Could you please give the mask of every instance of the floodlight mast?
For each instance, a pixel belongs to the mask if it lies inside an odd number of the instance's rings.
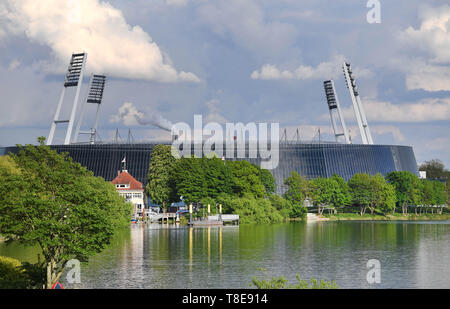
[[[64,143],[66,145],[70,144],[72,132],[78,101],[79,96],[82,84],[83,78],[87,57],[87,53],[79,53],[77,54],[72,54],[70,62],[66,76],[63,89],[61,93],[58,105],[52,124],[49,135],[47,141],[47,145],[51,145],[53,141],[54,135],[56,129],[56,125],[62,123],[68,123],[68,126]],[[59,119],[62,105],[64,100],[65,90],[69,87],[77,87],[73,105],[69,120],[63,120]]]
[[[77,127],[75,132],[74,143],[77,143],[80,134],[86,134],[90,135],[89,143],[94,144],[96,139],[97,133],[97,129],[99,117],[99,111],[103,96],[106,80],[106,76],[102,75],[97,75],[91,74],[91,77],[88,90],[86,97],[85,103],[81,106],[80,117],[78,121]],[[80,131],[84,115],[85,108],[88,103],[97,104],[96,115],[94,125],[89,131]]]
[[[349,135],[342,112],[340,106],[336,90],[335,91],[334,80],[324,81],[324,88],[327,101],[330,113],[331,120],[333,128],[335,134],[336,142],[339,142],[339,137],[344,136],[346,144],[350,144],[350,140]],[[342,127],[342,133],[338,133],[337,123],[335,117],[335,113],[332,112],[336,110]]]
[[[362,109],[362,104],[360,104],[359,94],[356,86],[356,82],[351,69],[351,64],[347,62],[344,62],[343,69],[347,87],[349,90],[355,114],[360,132],[363,144],[370,144],[369,139],[373,145],[373,139],[368,137],[367,132],[370,136],[370,131],[366,130],[368,127],[364,112]]]

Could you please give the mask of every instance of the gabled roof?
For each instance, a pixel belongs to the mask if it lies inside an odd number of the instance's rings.
[[[116,185],[122,184],[125,185],[129,185],[129,187],[127,188],[115,188],[118,190],[143,190],[143,184],[137,180],[125,170],[121,172],[120,172],[118,176],[111,182]]]

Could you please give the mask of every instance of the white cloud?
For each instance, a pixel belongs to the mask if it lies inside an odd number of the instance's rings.
[[[16,35],[23,34],[31,41],[50,47],[54,58],[50,63],[40,63],[46,71],[61,73],[66,68],[70,55],[74,52],[84,51],[88,53],[88,71],[119,77],[135,79],[144,79],[165,82],[185,81],[198,82],[199,78],[192,73],[184,72],[179,72],[171,65],[166,62],[159,47],[145,31],[140,26],[132,26],[127,23],[121,11],[115,8],[107,2],[96,0],[63,1],[57,0],[36,1],[32,0],[7,0],[0,5],[0,28],[5,28],[8,35]]]
[[[269,64],[263,65],[260,70],[256,70],[251,74],[251,78],[257,80],[257,79],[264,80],[279,80],[283,79],[288,80],[294,79],[299,80],[330,79],[339,78],[342,74],[342,66],[345,59],[343,56],[336,56],[330,61],[321,63],[315,67],[303,65],[294,70],[282,70],[273,65]],[[358,78],[364,78],[369,76],[373,73],[367,69],[362,69],[354,68],[355,73]]]
[[[207,108],[208,106],[209,111],[205,118],[206,122],[216,122],[220,124],[227,123],[228,121],[225,117],[221,115],[219,106],[221,102],[220,101],[216,99],[209,100],[211,101],[206,102]]]
[[[206,24],[218,35],[224,37],[230,37],[236,44],[257,54],[274,55],[280,54],[295,43],[295,38],[298,32],[295,26],[291,24],[283,22],[268,20],[261,2],[253,0],[216,0],[214,1],[205,1],[198,7],[198,21]]]
[[[167,5],[178,7],[182,7],[187,5],[189,1],[190,0],[166,0]]]
[[[370,126],[370,130],[372,134],[377,135],[391,134],[396,142],[403,142],[405,141],[405,137],[401,131],[398,127],[392,126],[374,125],[376,126]]]
[[[412,27],[408,27],[401,35],[404,40],[415,47],[428,53],[433,57],[430,61],[437,63],[450,63],[450,5],[442,5],[444,6],[436,7],[424,6],[419,10],[419,15],[421,22],[419,29],[415,29]]]
[[[156,111],[152,111],[147,114],[137,109],[133,104],[129,102],[125,102],[119,109],[117,114],[109,118],[111,123],[122,123],[127,126],[134,126],[141,125],[145,126],[148,125],[152,125],[167,131],[171,131],[172,127],[172,123],[168,120],[163,117]]]
[[[362,101],[368,121],[381,122],[401,122],[406,123],[439,121],[450,120],[450,99],[426,99],[416,103],[412,103],[395,105],[389,102],[382,102],[367,98],[363,98]],[[344,116],[346,119],[354,116],[354,112],[352,107],[348,107],[343,110]],[[321,120],[328,116],[323,114]]]
[[[440,65],[431,65],[421,60],[410,60],[408,64],[404,63],[404,67],[407,73],[406,78],[406,86],[408,90],[414,90],[421,89],[432,92],[435,91],[450,91],[450,66]]]
[[[421,21],[420,27],[416,29],[410,26],[399,34],[400,41],[404,43],[408,51],[422,52],[422,55],[412,59],[407,59],[401,63],[406,73],[406,85],[409,90],[420,89],[428,91],[450,91],[450,5],[445,5],[438,7],[432,7],[425,5],[420,8],[419,13],[419,17]]]
[[[20,66],[21,62],[16,59],[12,61],[11,61],[8,67],[8,71],[11,72],[13,71]]]

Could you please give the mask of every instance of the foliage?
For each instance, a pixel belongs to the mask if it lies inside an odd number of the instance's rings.
[[[426,171],[426,177],[429,179],[450,179],[450,171],[446,170],[444,165],[442,161],[438,159],[434,159],[429,161],[425,161],[419,168],[420,171]]]
[[[26,289],[41,288],[45,283],[45,268],[42,263],[31,264],[26,262],[22,264],[19,260],[9,257],[0,256],[0,289]]]
[[[301,278],[299,274],[296,275],[297,282],[293,284],[288,284],[288,280],[282,276],[278,278],[273,278],[269,280],[267,279],[260,279],[256,277],[252,277],[252,285],[259,289],[337,289],[339,288],[335,281],[329,281],[322,279],[320,281],[312,277],[309,281]]]
[[[275,192],[276,190],[276,184],[275,179],[270,171],[266,169],[261,168],[260,170],[259,177],[266,190],[267,195],[268,194],[271,194]]]
[[[407,214],[407,205],[414,204],[417,199],[417,191],[418,187],[417,185],[418,181],[418,177],[410,172],[406,171],[397,171],[386,174],[386,180],[394,186],[396,193],[397,200],[398,206],[402,207],[403,214]]]
[[[300,176],[298,172],[293,171],[289,177],[284,180],[284,184],[287,189],[284,195],[284,197],[292,202],[303,204],[304,200],[309,194],[310,189],[308,181],[304,177]]]
[[[113,185],[98,177],[94,177],[92,173],[77,163],[73,162],[67,153],[60,154],[41,143],[37,148],[31,145],[21,148],[18,154],[11,157],[19,170],[19,174],[1,172],[7,174],[0,179],[0,232],[9,241],[16,240],[26,245],[32,245],[39,244],[45,260],[47,272],[47,289],[60,278],[66,262],[73,257],[85,262],[92,255],[103,250],[118,229],[128,226],[131,213],[131,204],[125,203],[124,199],[118,195]]]
[[[7,175],[13,174],[17,174],[20,172],[19,171],[15,163],[10,156],[0,156],[0,177],[3,177]]]
[[[352,194],[353,204],[360,207],[360,214],[364,216],[366,209],[371,203],[372,194],[371,189],[371,180],[369,174],[355,174],[348,182],[349,189],[351,194]]]
[[[256,198],[250,195],[245,195],[247,196],[241,197],[233,198],[229,207],[234,214],[238,214],[239,216],[240,223],[245,224],[255,224],[274,223],[278,223],[284,220],[283,216],[279,213],[275,207],[271,205],[270,201],[266,200],[267,199]]]
[[[291,213],[291,217],[294,218],[305,217],[307,211],[304,205],[304,201],[307,196],[310,195],[310,185],[306,179],[298,174],[295,170],[289,177],[284,180],[284,184],[287,189],[283,196],[287,200],[291,203],[293,208]]]
[[[276,208],[278,210],[282,217],[287,219],[290,218],[294,218],[298,216],[298,215],[294,209],[294,207],[290,201],[283,198],[278,195],[274,194],[269,195],[269,200],[272,206]]]
[[[20,261],[16,259],[8,257],[0,256],[0,289],[24,289],[28,287],[28,279]]]
[[[319,214],[322,214],[324,207],[328,207],[333,209],[336,214],[337,212],[337,208],[347,206],[351,201],[351,196],[349,192],[349,188],[343,179],[340,176],[334,175],[329,178],[324,178],[320,177],[313,180],[310,185],[311,191],[310,195],[314,204],[319,207]]]
[[[168,203],[176,200],[175,193],[171,184],[171,173],[176,163],[176,159],[172,154],[172,148],[168,145],[157,145],[152,151],[148,175],[147,174],[148,182],[146,187],[146,191],[153,203],[162,204],[164,208],[167,202]]]
[[[233,193],[240,197],[242,197],[249,194],[255,197],[262,198],[266,194],[266,189],[260,178],[260,168],[253,164],[249,162],[244,160],[238,161],[226,161],[226,165],[231,169],[231,171],[233,182]]]

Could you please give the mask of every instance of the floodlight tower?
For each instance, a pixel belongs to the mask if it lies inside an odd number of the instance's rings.
[[[348,133],[344,119],[343,114],[341,110],[337,94],[335,88],[333,80],[324,81],[324,88],[327,101],[330,113],[331,120],[333,128],[335,134],[336,142],[338,142],[340,136],[344,136],[346,144],[350,144],[349,134]],[[342,133],[339,133],[338,131],[336,119],[336,112],[337,112],[342,128]]]
[[[72,55],[68,69],[65,79],[64,86],[61,94],[56,112],[54,118],[47,141],[47,145],[51,145],[53,141],[56,125],[62,123],[68,123],[68,125],[64,145],[70,144],[72,132],[78,100],[82,84],[84,71],[87,57],[87,53],[79,53],[77,54],[72,54]],[[74,102],[72,108],[69,120],[63,120],[59,119],[60,114],[62,105],[64,100],[65,92],[66,88],[70,87],[77,87]]]
[[[99,112],[100,106],[102,102],[103,94],[106,81],[106,76],[102,75],[97,75],[91,74],[88,92],[85,102],[81,108],[80,117],[78,121],[74,139],[74,143],[77,143],[80,134],[85,134],[90,135],[89,143],[94,144],[96,139],[98,122],[99,118]],[[90,103],[93,104],[97,104],[96,115],[94,125],[89,131],[80,131],[82,123],[86,105]]]
[[[349,90],[358,124],[363,142],[363,144],[373,144],[373,141],[366,117],[359,94],[358,89],[356,85],[356,81],[350,63],[344,61],[343,69],[347,85]]]

